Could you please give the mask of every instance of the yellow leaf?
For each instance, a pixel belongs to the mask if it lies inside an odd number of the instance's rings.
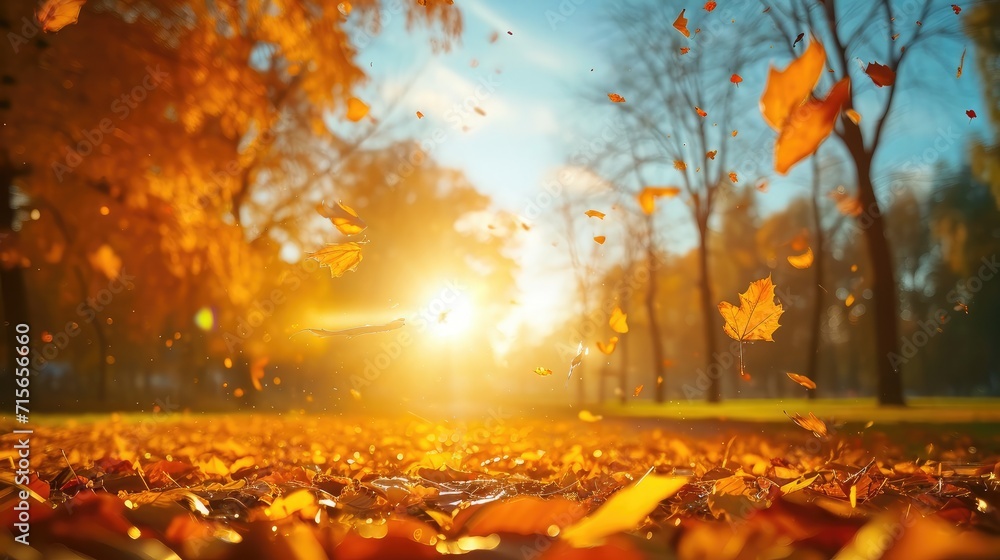
[[[861,121],[861,115],[855,109],[851,108],[845,111],[846,116],[856,125],[859,125]]]
[[[584,213],[589,217],[594,217],[602,220],[605,216],[605,214],[599,211],[595,210],[588,210],[588,211]]]
[[[587,410],[581,410],[578,415],[578,417],[581,421],[588,422],[596,422],[602,420],[603,416],[599,415],[595,415]]]
[[[553,371],[550,369],[539,366],[535,368],[534,373],[535,373],[540,376],[547,376],[552,375]]]
[[[809,377],[797,374],[791,372],[787,372],[786,375],[792,380],[799,384],[808,389],[816,389],[817,386],[815,382],[810,379]]]
[[[269,519],[273,520],[282,519],[294,514],[301,512],[302,517],[306,518],[310,518],[315,516],[318,509],[318,505],[315,496],[308,490],[303,489],[294,491],[287,495],[276,498],[272,504],[266,510]]]
[[[361,246],[353,242],[339,244],[328,244],[318,251],[309,254],[309,257],[315,259],[323,266],[329,266],[332,277],[340,277],[345,273],[351,271],[355,271],[362,260]]]
[[[607,344],[605,344],[601,341],[597,341],[597,346],[600,351],[606,355],[612,354],[616,347],[617,343],[620,339],[616,336],[612,336]]]
[[[269,361],[269,357],[263,357],[257,358],[252,362],[250,370],[252,384],[256,391],[262,391],[262,386],[260,381],[265,375],[265,368]]]
[[[56,32],[66,26],[77,22],[81,9],[87,0],[46,0],[36,13],[36,17],[45,32]]]
[[[627,315],[617,305],[610,316],[609,325],[613,331],[623,334],[628,332]]]
[[[689,480],[685,477],[672,477],[653,475],[647,475],[636,483],[618,492],[591,515],[565,529],[560,536],[574,547],[582,548],[600,545],[606,537],[620,532],[633,530],[658,506],[661,501],[670,497],[683,487]]]
[[[780,326],[778,321],[783,311],[782,304],[774,302],[774,285],[769,277],[752,282],[747,291],[740,295],[740,306],[738,307],[728,302],[721,302],[718,307],[725,321],[724,331],[732,338],[739,341],[773,341],[773,332]]]
[[[780,487],[781,494],[784,495],[799,491],[808,487],[817,479],[819,475],[814,475],[810,477],[803,476],[796,480],[788,483]]]
[[[358,401],[359,401],[363,398],[362,397],[361,393],[357,390],[352,388],[349,392],[353,400]]]
[[[788,262],[794,267],[798,269],[807,269],[814,263],[814,255],[811,249],[807,247],[806,252],[799,255],[791,255],[787,257]]]
[[[105,244],[99,247],[97,251],[88,255],[88,259],[93,268],[104,274],[109,280],[118,277],[122,264],[121,260],[109,245]]]
[[[369,106],[358,98],[353,97],[348,100],[347,118],[354,122],[358,122],[368,114],[369,110]]]
[[[857,485],[851,485],[849,497],[851,506],[852,509],[856,508],[857,504]]]
[[[641,208],[646,215],[651,215],[655,210],[655,199],[661,197],[672,197],[677,195],[681,190],[677,187],[644,187],[637,196]]]
[[[821,75],[826,61],[825,49],[815,37],[811,37],[810,42],[803,55],[791,62],[785,70],[780,71],[772,66],[769,71],[765,88],[760,101],[761,112],[766,122],[774,129],[780,131],[795,109],[799,107],[810,95]]]
[[[788,417],[801,428],[811,431],[818,437],[826,437],[828,434],[828,429],[826,423],[817,417],[811,411],[808,416],[804,417],[796,413]]]
[[[327,206],[322,203],[318,204],[316,208],[317,212],[325,218],[330,219],[333,225],[344,235],[354,235],[363,232],[367,227],[366,223],[360,218],[357,212],[350,207],[338,201],[334,206]]]

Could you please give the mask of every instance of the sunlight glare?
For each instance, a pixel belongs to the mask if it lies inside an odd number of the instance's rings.
[[[474,319],[474,310],[471,300],[463,294],[458,294],[454,301],[448,308],[440,312],[437,316],[432,319],[432,330],[437,336],[445,338],[450,338],[458,336],[468,331],[472,324]]]

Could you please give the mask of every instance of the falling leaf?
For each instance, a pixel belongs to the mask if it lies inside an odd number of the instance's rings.
[[[578,351],[576,356],[572,360],[570,364],[569,371],[567,377],[567,381],[571,377],[573,372],[582,362],[583,357],[587,352],[581,341],[578,345]]]
[[[686,37],[690,37],[690,33],[687,27],[688,19],[684,17],[685,10],[683,8],[679,15],[673,23],[673,27]]]
[[[626,101],[624,97],[616,93],[608,93],[607,95],[611,102],[618,103],[625,103],[625,100]]]
[[[405,319],[399,318],[385,324],[375,325],[367,325],[334,331],[319,329],[304,329],[296,332],[291,335],[292,336],[305,332],[307,332],[319,337],[327,337],[340,336],[351,337],[384,332],[398,329],[405,326]]]
[[[681,171],[686,170],[686,163],[680,160],[674,160],[673,164],[674,168]]]
[[[961,78],[963,73],[964,61],[966,54],[967,49],[963,49],[963,51],[960,59],[960,63],[957,69],[956,78]]]
[[[696,106],[695,109],[697,114],[701,117],[707,117],[707,112],[706,112],[699,107]]]
[[[596,218],[603,220],[605,216],[605,214],[599,211],[595,210],[589,210],[585,212],[585,216]]]
[[[344,273],[355,271],[362,260],[361,245],[354,242],[339,244],[328,244],[318,251],[308,254],[309,258],[316,260],[323,266],[329,267],[332,277],[341,277]]]
[[[540,376],[547,376],[552,375],[553,371],[550,369],[539,366],[534,369],[534,373]]]
[[[812,432],[818,437],[822,438],[828,436],[828,431],[826,423],[819,419],[811,411],[807,417],[803,417],[798,414],[797,413],[788,417],[795,423],[802,428]]]
[[[811,248],[807,248],[805,253],[798,255],[791,255],[787,256],[787,261],[794,267],[798,269],[807,269],[814,263],[814,255]]]
[[[799,33],[793,42],[792,47],[794,48],[798,43],[802,41],[805,35],[805,33]]]
[[[55,32],[60,30],[66,26],[77,22],[81,9],[87,0],[46,0],[35,14],[38,22],[42,24],[42,29],[46,32]]]
[[[845,307],[849,307],[853,304],[855,300],[855,296],[852,294],[848,294],[847,298],[845,300]]]
[[[499,36],[498,32],[494,31],[490,34],[490,35],[488,39],[490,43],[494,43],[498,40]]]
[[[601,245],[603,245],[606,240],[606,236],[596,236],[593,238],[595,242]]]
[[[648,474],[634,484],[616,493],[592,514],[562,531],[560,537],[576,548],[590,547],[601,544],[605,538],[619,532],[633,530],[664,500],[672,496],[687,484],[688,478],[663,476]]]
[[[736,172],[730,172],[728,175],[729,179],[734,183],[738,183],[738,177]]]
[[[338,201],[334,206],[328,206],[321,202],[316,208],[317,212],[325,218],[330,219],[333,225],[344,235],[355,235],[364,231],[367,227],[366,223],[360,218],[357,212],[350,207]]]
[[[740,307],[724,301],[717,306],[725,321],[724,331],[732,338],[739,341],[773,341],[772,335],[779,326],[778,321],[783,312],[782,304],[774,302],[775,296],[775,287],[769,275],[768,277],[752,282],[746,292],[740,294]]]
[[[253,387],[258,391],[262,391],[263,387],[259,381],[265,377],[265,368],[269,361],[269,357],[265,356],[254,359],[250,367],[250,374]]]
[[[628,332],[627,318],[627,314],[622,311],[620,307],[616,306],[612,312],[609,321],[609,325],[612,330],[620,334],[624,334]]]
[[[348,101],[347,118],[353,122],[358,122],[368,114],[370,108],[366,103],[355,97],[351,97]]]
[[[611,336],[607,344],[606,344],[601,341],[596,342],[598,348],[603,354],[608,355],[612,354],[615,349],[619,339],[617,336]]]
[[[861,121],[861,116],[854,108],[850,108],[845,111],[846,116],[856,125],[859,125]]]
[[[704,9],[709,12],[711,12],[717,7],[717,3],[714,1],[710,0],[704,5]]]
[[[819,478],[819,475],[814,475],[810,476],[803,476],[780,487],[779,490],[781,495],[786,495],[803,490],[808,487]]]
[[[733,130],[731,134],[732,137],[736,137],[738,133],[738,130]]]
[[[709,151],[706,153],[706,157],[712,160],[714,160],[718,152],[717,150],[711,150],[713,151]]]
[[[361,401],[362,397],[361,392],[353,388],[349,390],[351,397],[356,401]]]
[[[420,111],[416,111],[416,115],[418,119],[422,119],[424,116],[424,114]]]
[[[680,193],[679,187],[644,187],[637,196],[640,206],[645,214],[650,215],[655,211],[655,200],[660,197],[673,197]]]
[[[951,7],[955,14],[958,15],[962,10],[963,9],[959,6],[955,4],[952,4]]]
[[[122,267],[122,262],[113,249],[108,244],[103,244],[94,252],[87,255],[88,260],[93,268],[102,273],[108,280],[113,279],[118,277]]]
[[[838,188],[829,193],[828,197],[835,201],[838,211],[842,214],[849,217],[858,217],[863,211],[863,207],[858,199],[847,194]]]
[[[966,111],[966,115],[970,118],[970,123],[971,121],[971,120],[977,117],[976,112],[971,109]]]
[[[338,4],[338,10],[344,17],[349,16],[353,8],[351,2],[347,1],[343,1]]]
[[[477,106],[473,108],[475,112],[482,116],[486,116],[486,114],[485,110],[478,106]]]
[[[766,122],[774,129],[780,131],[796,109],[808,99],[818,81],[826,60],[825,50],[819,41],[813,37],[804,53],[789,64],[785,70],[780,71],[772,66],[769,71],[765,89],[760,101],[761,111]]]
[[[790,372],[785,373],[789,378],[797,383],[802,386],[808,389],[816,389],[816,384],[809,377],[797,374]]]
[[[757,181],[755,187],[758,191],[764,193],[768,192],[768,181],[762,178]]]
[[[740,75],[733,73],[730,79],[731,83],[735,84],[738,88],[739,82],[740,84],[743,80]]]
[[[690,47],[681,47],[680,50],[680,54],[684,55],[685,54],[689,53],[691,49]]]
[[[876,61],[868,64],[864,71],[871,79],[874,84],[879,87],[887,86],[891,86],[895,83],[896,74],[891,68]]]
[[[633,397],[639,397],[644,387],[645,386],[641,384],[637,386],[636,386],[633,392]]]
[[[850,78],[845,78],[836,83],[825,100],[810,100],[796,110],[794,115],[789,118],[779,135],[775,148],[775,171],[785,175],[792,166],[813,153],[832,131],[842,107],[850,97]]]
[[[595,415],[587,410],[582,410],[578,413],[578,417],[581,421],[588,422],[596,422],[602,420],[603,416],[599,415]]]

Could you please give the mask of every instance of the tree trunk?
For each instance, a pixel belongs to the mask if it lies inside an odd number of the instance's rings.
[[[715,338],[716,332],[714,318],[717,314],[717,305],[712,302],[711,281],[708,263],[708,228],[706,220],[699,219],[698,228],[699,237],[698,241],[699,273],[699,287],[704,326],[705,358],[706,370],[707,374],[715,354]],[[707,402],[714,403],[721,402],[721,375],[714,376],[709,374],[709,386],[706,398]]]
[[[660,325],[656,308],[657,274],[656,257],[655,250],[652,244],[652,229],[649,229],[651,239],[647,245],[647,268],[649,277],[645,301],[645,305],[649,321],[649,328],[653,361],[653,381],[655,389],[655,403],[665,403],[666,381],[664,374],[664,356]],[[659,379],[663,379],[662,384]]]
[[[825,239],[819,205],[820,188],[819,165],[818,156],[813,155],[813,190],[811,200],[812,210],[815,226],[815,247],[814,270],[815,277],[813,293],[813,303],[810,321],[810,338],[808,347],[806,375],[815,382],[818,378],[818,365],[820,334],[820,320],[823,308],[824,291],[822,286],[824,271]],[[809,399],[817,399],[817,389],[811,389],[806,391]]]
[[[875,194],[871,175],[872,153],[864,148],[862,137],[857,127],[847,127],[848,134],[845,139],[856,165],[860,203],[864,211],[858,216],[858,224],[864,232],[872,267],[872,286],[876,333],[875,345],[876,355],[877,393],[879,405],[905,405],[901,372],[893,368],[890,356],[898,354],[898,318],[897,289],[890,247],[886,236],[884,219]]]

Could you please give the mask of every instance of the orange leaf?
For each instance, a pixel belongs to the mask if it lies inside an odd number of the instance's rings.
[[[627,316],[617,305],[610,316],[609,325],[613,331],[622,334],[628,333]]]
[[[714,160],[718,152],[717,150],[713,150],[706,153],[706,156],[710,159]]]
[[[789,255],[787,258],[788,262],[794,267],[798,269],[807,269],[814,263],[814,255],[811,248],[807,248],[805,253],[798,255]]]
[[[690,37],[690,33],[687,27],[688,19],[683,16],[686,10],[682,10],[677,18],[673,23],[673,27],[686,37]]]
[[[962,10],[962,8],[955,4],[952,4],[951,7],[955,14],[958,15]]]
[[[861,116],[854,108],[850,108],[845,111],[846,116],[856,125],[859,125],[861,120]]]
[[[815,152],[818,147],[831,133],[842,108],[850,96],[850,79],[845,77],[835,84],[825,100],[810,100],[795,109],[780,131],[775,148],[775,170],[780,174],[786,174],[792,166]]]
[[[780,71],[772,66],[769,70],[768,77],[760,102],[761,111],[766,122],[774,129],[780,131],[796,109],[807,99],[818,82],[826,60],[825,50],[818,40],[811,38],[810,44],[802,55],[790,63],[785,70]]]
[[[809,377],[789,372],[785,374],[792,380],[799,384],[808,389],[816,389],[817,385]]]
[[[650,215],[655,211],[655,199],[661,197],[672,197],[677,195],[681,190],[677,187],[645,187],[637,196],[640,206],[645,214]]]
[[[422,112],[418,111],[416,111],[416,115],[418,119],[422,119],[424,116],[424,114]]]
[[[633,393],[633,397],[639,397],[644,387],[645,386],[641,384],[637,386],[636,386]]]
[[[736,183],[738,182],[738,177],[736,172],[730,172],[728,175],[731,181],[731,182]]]
[[[674,160],[673,164],[675,169],[679,170],[683,170],[682,171],[686,169],[686,163],[680,160]]]
[[[333,225],[344,235],[354,235],[363,232],[367,227],[366,223],[360,218],[357,212],[350,207],[338,201],[334,206],[327,206],[322,203],[318,204],[316,208],[317,212],[325,218],[330,219]]]
[[[599,244],[603,245],[606,240],[606,236],[596,236],[592,239]]]
[[[612,102],[617,103],[624,103],[626,99],[622,96],[616,93],[607,93],[608,97]]]
[[[605,214],[599,211],[595,210],[589,210],[584,213],[589,217],[592,217],[597,218],[602,220],[605,216]]]
[[[56,32],[68,25],[76,23],[78,20],[79,14],[86,0],[46,0],[35,14],[38,22],[42,24],[42,29],[46,32]]]
[[[311,258],[318,261],[320,265],[329,267],[332,277],[340,277],[345,273],[351,271],[355,271],[362,260],[361,245],[353,242],[339,244],[327,244],[321,249],[308,255]]]
[[[880,64],[876,61],[868,64],[864,71],[872,80],[875,85],[879,87],[887,86],[891,86],[895,83],[896,74],[892,69],[885,65]]]
[[[680,50],[680,54],[686,54],[691,51],[690,47],[681,47]]]
[[[706,3],[704,7],[705,11],[711,12],[717,7],[717,3],[711,0],[707,2]]]
[[[733,73],[730,79],[732,83],[737,85],[743,81],[742,77],[740,75]]]
[[[721,302],[718,307],[725,321],[724,330],[731,338],[740,341],[773,341],[772,335],[779,326],[778,321],[783,312],[782,304],[774,302],[775,294],[775,288],[769,275],[769,277],[752,282],[747,291],[741,294],[739,307],[725,301]]]
[[[545,368],[540,366],[535,368],[534,373],[535,373],[540,376],[548,376],[552,374],[553,373],[551,369]]]
[[[818,437],[826,437],[828,434],[828,429],[825,422],[816,417],[814,413],[810,412],[807,417],[803,417],[796,413],[788,417],[799,426],[814,433]]]
[[[706,112],[699,107],[696,106],[695,109],[697,114],[701,117],[707,117],[707,112]]]
[[[369,110],[369,106],[359,99],[355,97],[353,97],[348,100],[347,118],[353,122],[358,122],[368,114]]]
[[[269,362],[269,358],[265,356],[265,357],[256,358],[252,363],[250,368],[251,380],[255,390],[262,391],[262,387],[260,380],[264,378],[265,374],[265,367]]]
[[[732,137],[736,137],[738,133],[738,130],[733,130],[731,134]]]
[[[859,200],[838,189],[835,189],[829,193],[828,197],[835,201],[838,211],[842,214],[849,217],[856,217],[863,212],[863,208]]]
[[[617,343],[620,339],[616,336],[612,336],[607,344],[605,344],[601,341],[597,341],[597,347],[603,354],[608,355],[612,354],[616,347]]]

